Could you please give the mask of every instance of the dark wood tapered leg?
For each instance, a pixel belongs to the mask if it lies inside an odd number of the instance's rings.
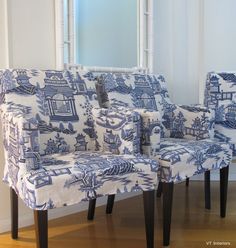
[[[115,197],[115,195],[108,195],[107,203],[106,210],[106,214],[111,214],[112,213]]]
[[[227,196],[228,182],[229,166],[228,166],[221,169],[220,170],[220,215],[223,219],[226,215],[226,212]]]
[[[146,236],[147,248],[153,248],[154,246],[154,201],[155,193],[154,189],[153,191],[145,191],[143,192],[144,210],[145,220],[146,232]]]
[[[96,205],[96,199],[93,199],[89,201],[89,205],[87,219],[89,220],[93,220],[94,218],[95,209]]]
[[[162,193],[162,182],[159,182],[156,194],[156,197],[160,198]]]
[[[10,188],[10,194],[11,210],[11,233],[12,239],[17,239],[18,237],[18,197],[13,188]]]
[[[174,183],[170,182],[172,183],[163,183],[163,244],[164,246],[168,246],[170,242],[170,235],[171,223],[172,207],[173,197]]]
[[[48,248],[48,212],[47,210],[43,211],[39,210],[34,210],[35,229],[36,234],[36,238],[37,248]]]
[[[189,185],[189,178],[186,178],[186,187],[190,186]]]
[[[211,208],[211,196],[210,181],[210,171],[206,171],[204,174],[204,180],[205,178],[204,182],[205,198],[205,208],[210,210]]]

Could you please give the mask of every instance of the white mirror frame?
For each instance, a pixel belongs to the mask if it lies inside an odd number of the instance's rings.
[[[138,30],[138,35],[137,39],[138,49],[137,53],[138,55],[137,67],[133,68],[104,67],[86,67],[87,70],[100,72],[98,71],[107,72],[105,71],[114,72],[124,72],[143,71],[151,73],[153,72],[153,11],[153,0],[137,0],[138,4],[138,10],[137,8],[138,16],[137,24]],[[69,28],[68,33],[68,40],[64,41],[64,0],[55,0],[55,16],[56,50],[56,68],[61,69],[80,65],[76,65],[75,56],[76,47],[75,36],[75,15],[74,6],[75,0],[68,0],[68,22]],[[69,64],[64,64],[64,45],[66,42],[69,46]]]

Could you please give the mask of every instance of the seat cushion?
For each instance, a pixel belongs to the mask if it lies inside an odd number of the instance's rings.
[[[166,138],[161,140],[161,144],[160,149],[158,156],[157,155],[161,168],[159,172],[158,172],[161,180],[165,182],[178,182],[182,181],[191,176],[203,173],[207,170],[218,169],[229,165],[231,161],[232,157],[232,150],[230,149],[230,145],[212,140],[207,139],[198,141],[194,140],[175,139],[171,138]]]
[[[18,180],[17,191],[27,206],[33,209],[48,209],[70,205],[105,195],[143,190],[153,190],[157,184],[157,171],[159,167],[157,162],[140,155],[114,155],[110,153],[88,152],[77,151],[77,152],[65,154],[56,154],[49,156],[43,156],[43,161],[42,168],[34,171],[33,170],[24,175],[21,180]]]
[[[215,138],[221,141],[225,142],[230,143],[231,147],[233,151],[233,156],[236,157],[236,131],[235,127],[233,128],[224,124],[215,124]]]

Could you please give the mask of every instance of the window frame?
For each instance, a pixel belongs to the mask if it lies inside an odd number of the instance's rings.
[[[152,73],[153,71],[153,45],[154,41],[153,28],[153,6],[154,0],[136,0],[138,4],[137,11],[138,15],[137,22],[138,33],[137,42],[138,46],[137,53],[137,66],[132,68],[108,67],[99,67],[95,66],[85,67],[87,69],[91,71],[102,72],[125,72],[142,71]],[[55,0],[55,29],[56,51],[56,68],[59,69],[74,67],[79,67],[83,68],[85,66],[76,64],[76,57],[75,16],[75,0],[67,0],[68,12],[67,20],[68,24],[68,39],[64,41],[64,0]],[[64,63],[64,48],[65,42],[68,46],[68,63]]]

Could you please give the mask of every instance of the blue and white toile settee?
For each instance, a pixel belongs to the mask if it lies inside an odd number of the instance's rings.
[[[236,125],[236,72],[210,72],[207,76],[205,92],[205,106],[214,109],[216,118],[215,119],[216,124],[215,125],[215,138],[221,141],[225,142],[230,143],[233,150],[233,156],[236,157],[236,131],[235,133]]]
[[[206,184],[205,196],[206,202],[205,204],[206,208],[210,208],[209,172],[216,169],[220,169],[221,187],[221,217],[225,217],[228,174],[228,167],[232,158],[232,151],[227,143],[217,142],[212,139],[214,135],[214,112],[205,107],[193,106],[180,106],[171,102],[168,93],[164,77],[160,75],[143,74],[111,73],[101,75],[97,83],[98,97],[101,106],[106,107],[123,107],[135,110],[140,109],[146,109],[150,114],[154,111],[160,114],[161,131],[160,129],[161,140],[160,144],[154,141],[150,142],[144,132],[143,143],[149,145],[148,154],[146,150],[142,151],[160,163],[160,168],[158,175],[163,193],[163,245],[169,245],[173,188],[174,183],[180,182],[195,175],[205,173]],[[145,130],[150,134],[152,130],[153,119],[150,115],[145,124],[141,129]],[[114,198],[107,203],[113,205]]]
[[[129,109],[102,109],[98,108],[95,80],[92,73],[80,71],[68,71],[13,69],[9,70],[0,70],[0,105],[3,134],[3,140],[5,155],[4,180],[11,188],[12,203],[12,238],[18,238],[18,209],[17,200],[19,196],[29,208],[34,209],[37,241],[37,248],[48,248],[47,227],[47,210],[67,206],[106,195],[136,191],[144,191],[144,205],[146,221],[146,227],[147,247],[153,247],[154,213],[154,190],[157,183],[157,173],[159,166],[156,161],[144,156],[140,155],[141,119],[139,112]],[[154,129],[159,130],[159,122]]]

